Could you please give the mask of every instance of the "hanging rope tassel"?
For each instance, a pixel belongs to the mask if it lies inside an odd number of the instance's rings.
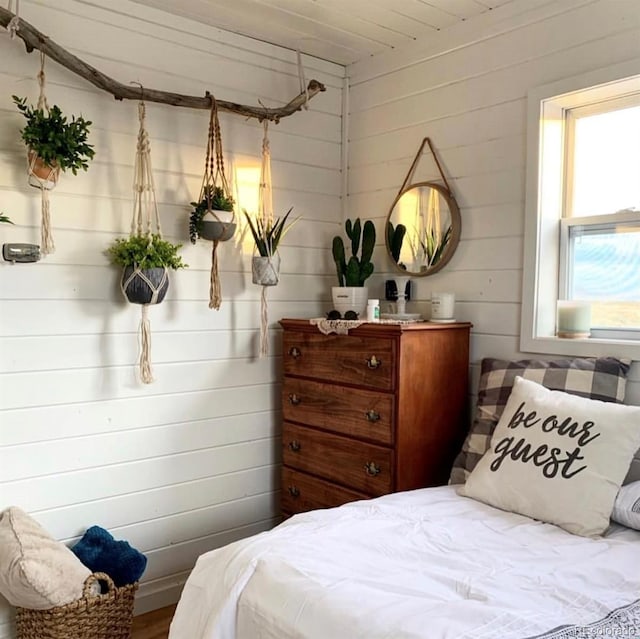
[[[260,343],[260,357],[264,357],[268,355],[268,321],[267,286],[263,286],[261,296],[261,320]]]
[[[41,187],[41,243],[42,245],[41,250],[43,254],[49,254],[55,252],[55,246],[51,230],[50,207],[49,193],[47,189]]]
[[[41,252],[46,255],[55,252],[55,247],[52,232],[49,191],[55,187],[59,179],[60,169],[56,164],[49,166],[30,148],[27,154],[27,167],[29,184],[39,189],[41,193]],[[44,112],[50,112],[45,92],[45,54],[40,51],[40,70],[37,76],[40,90],[37,107]]]
[[[210,278],[210,296],[209,307],[210,309],[219,310],[222,300],[220,278],[219,280],[218,265],[217,248],[219,242],[216,240],[212,242],[212,262]]]
[[[264,129],[262,145],[262,158],[259,188],[258,215],[264,228],[272,228],[274,219],[272,196],[271,162],[270,145],[268,135],[268,122],[266,119],[263,124]],[[268,317],[267,286],[262,285],[261,306],[260,344],[259,357],[266,357],[268,353]],[[273,262],[277,259],[279,265],[279,259],[276,254],[273,256],[269,256],[266,265],[262,260],[261,272],[257,274],[258,281],[263,282],[270,281],[269,285],[274,285],[278,283],[279,266],[274,266]],[[298,51],[299,68],[301,68],[301,62]],[[305,81],[301,77],[301,82]]]
[[[152,383],[154,381],[152,373],[150,356],[151,352],[151,333],[150,322],[148,316],[148,305],[141,305],[141,311],[140,334],[140,350],[139,369],[141,381],[146,384]]]

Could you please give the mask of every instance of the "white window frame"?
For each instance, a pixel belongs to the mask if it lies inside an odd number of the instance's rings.
[[[640,90],[638,63],[634,60],[574,77],[533,89],[528,93],[527,166],[524,240],[523,283],[520,345],[521,352],[527,352],[576,356],[614,356],[640,360],[640,342],[615,336],[580,339],[564,339],[555,337],[556,303],[559,298],[560,236],[564,197],[565,111],[589,102],[597,102]]]
[[[559,299],[572,299],[569,293],[571,286],[571,270],[570,266],[572,259],[571,250],[571,230],[577,227],[584,229],[584,234],[595,233],[599,231],[615,232],[616,228],[632,225],[637,226],[640,221],[640,212],[625,210],[617,213],[585,217],[563,217],[560,222],[560,254],[559,277]],[[619,327],[600,327],[594,326],[591,330],[592,337],[606,339],[640,340],[640,329]]]

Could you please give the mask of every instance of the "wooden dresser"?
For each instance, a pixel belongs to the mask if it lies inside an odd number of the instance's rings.
[[[282,442],[283,452],[281,507],[284,516],[318,508],[336,506],[349,501],[382,495],[391,492],[447,483],[451,465],[468,429],[469,324],[379,324],[369,323],[350,330],[348,335],[324,335],[306,320],[282,319],[284,376],[282,392],[283,424]]]

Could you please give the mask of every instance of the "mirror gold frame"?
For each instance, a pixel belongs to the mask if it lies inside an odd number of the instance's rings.
[[[385,228],[385,243],[390,260],[395,266],[397,270],[412,276],[425,276],[433,274],[439,271],[451,260],[460,240],[461,230],[461,217],[459,208],[455,199],[447,188],[437,183],[431,182],[418,182],[407,186],[399,193],[392,204],[386,219]],[[402,197],[413,189],[429,188],[436,191],[448,206],[450,219],[450,235],[445,247],[436,263],[429,266],[426,264],[417,271],[412,271],[403,267],[394,259],[386,230],[392,219],[396,206]],[[417,233],[414,228],[413,233]]]
[[[424,276],[433,274],[439,271],[450,261],[458,246],[461,233],[461,219],[460,210],[447,181],[429,138],[425,137],[398,194],[390,207],[385,223],[385,244],[390,260],[398,271],[411,276]],[[409,239],[409,246],[413,256],[413,268],[417,263],[420,269],[412,271],[399,263],[399,252],[397,260],[393,254],[389,231],[395,209],[402,199],[413,190],[417,190],[417,195],[411,195],[416,204],[409,203],[409,207],[414,206],[419,219],[415,228],[407,228],[402,241]],[[430,181],[409,183],[423,150],[427,143],[445,185]],[[429,195],[426,204],[422,203],[424,189],[431,189],[438,197],[434,199]],[[444,232],[445,241],[444,248],[437,249],[443,237],[441,224],[449,222],[449,226]],[[448,209],[442,215],[441,199]],[[424,258],[417,259],[418,246]],[[437,261],[433,261],[437,253]]]

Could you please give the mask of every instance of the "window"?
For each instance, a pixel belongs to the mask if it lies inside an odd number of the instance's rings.
[[[529,96],[528,162],[521,346],[523,351],[580,355],[610,354],[640,359],[640,76],[629,75],[630,65],[623,65],[533,90]],[[591,339],[561,339],[555,337],[557,301],[562,299],[588,301],[592,310]]]

